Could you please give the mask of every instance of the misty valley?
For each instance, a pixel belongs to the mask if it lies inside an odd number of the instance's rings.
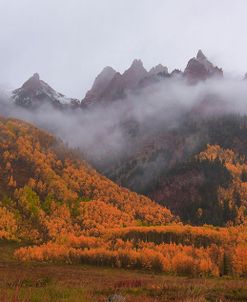
[[[183,71],[176,69],[170,72],[167,67],[160,64],[146,71],[141,60],[134,60],[130,67],[121,73],[108,66],[98,75],[83,99],[70,98],[55,90],[35,73],[19,88],[12,90],[2,89],[0,96],[0,250],[2,273],[0,280],[0,300],[17,302],[32,301],[105,301],[110,302],[144,301],[247,301],[247,78],[237,79],[224,74],[222,69],[216,66],[199,50],[195,57],[191,58]]]

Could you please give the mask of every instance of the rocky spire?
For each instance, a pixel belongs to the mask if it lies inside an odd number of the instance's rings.
[[[130,67],[131,68],[144,68],[143,65],[143,64],[142,60],[138,59],[134,59]]]
[[[122,78],[121,80],[125,89],[133,88],[133,87],[137,85],[141,79],[145,77],[148,73],[146,69],[144,68],[143,63],[141,60],[137,59],[135,59],[132,63],[130,67],[122,74]]]
[[[30,90],[35,90],[40,88],[41,84],[40,77],[38,73],[34,73],[33,76],[28,79],[22,86],[23,89]]]
[[[32,78],[36,80],[40,80],[40,77],[38,73],[34,73],[32,77]]]
[[[97,100],[101,95],[114,77],[116,73],[116,72],[112,67],[108,66],[102,70],[96,78],[91,89],[87,92],[85,97],[83,100],[83,102],[92,102],[97,101]]]
[[[190,59],[185,69],[184,73],[185,77],[189,80],[189,82],[193,83],[197,82],[201,80],[205,80],[211,77],[222,77],[223,73],[222,69],[219,68],[211,63],[203,53],[200,49],[197,54],[194,58]]]
[[[196,59],[200,61],[203,60],[207,60],[206,56],[204,55],[201,49],[199,49],[197,53]]]
[[[138,59],[135,59],[127,70],[125,70],[123,74],[116,72],[112,78],[108,83],[102,90],[100,94],[93,98],[94,101],[106,101],[106,102],[124,98],[126,96],[126,92],[133,89],[137,86],[141,79],[143,79],[148,73],[144,67],[142,61]],[[89,91],[84,99],[81,103],[88,105],[90,102],[89,93],[91,94],[92,91]]]

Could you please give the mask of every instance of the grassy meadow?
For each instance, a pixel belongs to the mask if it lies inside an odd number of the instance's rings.
[[[101,302],[105,301],[120,302],[138,302],[179,301],[189,302],[194,301],[247,301],[247,279],[225,277],[215,278],[192,278],[188,277],[162,274],[157,274],[134,270],[128,270],[80,265],[57,264],[45,263],[21,263],[16,261],[13,256],[13,252],[17,245],[16,243],[10,243],[2,242],[0,245],[0,302],[56,302],[60,301],[69,302]]]

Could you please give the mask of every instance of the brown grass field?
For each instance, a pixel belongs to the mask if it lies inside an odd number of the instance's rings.
[[[156,274],[139,271],[129,271],[120,269],[102,268],[90,266],[68,265],[63,264],[37,263],[31,263],[27,264],[19,263],[12,256],[15,244],[0,243],[0,301],[3,302],[54,302],[58,301],[71,302],[101,302],[105,301],[122,302],[147,302],[170,301],[223,301],[247,301],[247,279],[234,279],[225,277],[217,278],[191,278],[180,276],[175,276],[160,274]],[[120,298],[113,300],[108,299],[115,294]]]

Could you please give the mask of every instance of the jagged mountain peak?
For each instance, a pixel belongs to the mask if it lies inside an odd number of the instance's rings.
[[[208,59],[201,50],[199,50],[196,56],[196,60],[202,64],[208,71],[212,71],[215,67]]]
[[[41,104],[48,103],[57,107],[61,107],[65,104],[70,104],[70,103],[74,105],[78,100],[65,97],[64,95],[56,91],[45,82],[41,80],[38,73],[34,73],[21,87],[17,89],[12,92],[12,97],[15,103],[20,106],[28,108],[28,107],[33,108],[38,108]]]
[[[100,75],[104,75],[115,74],[116,72],[116,70],[110,66],[105,66],[107,67],[104,67],[102,71],[99,73],[98,78]]]
[[[211,63],[203,53],[200,49],[197,54],[194,58],[190,59],[184,71],[185,78],[186,77],[189,81],[189,82],[193,83],[197,82],[201,80],[205,80],[211,77],[222,77],[223,73],[222,69],[219,68]]]
[[[23,89],[30,90],[35,90],[39,89],[42,85],[39,74],[38,73],[34,73],[22,86]]]
[[[95,79],[91,88],[86,94],[85,97],[82,102],[83,104],[86,103],[90,103],[98,100],[101,96],[101,95],[110,83],[114,77],[117,73],[112,67],[108,66],[106,66],[98,75]]]
[[[131,67],[143,67],[143,63],[141,59],[134,59],[131,65]]]
[[[121,74],[117,71],[114,76],[101,94],[98,100],[102,100],[107,102],[125,98],[126,94],[127,91],[136,88],[140,81],[148,75],[147,71],[144,67],[142,61],[138,59],[135,59],[132,63],[130,67]]]
[[[199,49],[196,56],[196,59],[200,61],[200,60],[204,60],[208,58],[204,55],[204,54],[201,49]]]
[[[116,69],[115,71],[112,67],[109,66],[106,66],[97,76],[93,84],[92,88],[99,88],[96,86],[104,84],[104,82],[108,82],[113,78],[116,73]]]
[[[130,85],[132,87],[134,86],[143,78],[148,74],[147,70],[144,68],[143,63],[141,60],[137,59],[135,59],[132,63],[130,67],[122,74],[122,81],[128,86]],[[130,87],[126,87],[126,88],[130,88]]]
[[[38,73],[34,73],[32,77],[33,79],[40,80],[40,77]]]
[[[168,69],[167,67],[162,65],[163,64],[159,64],[155,66],[150,69],[148,73],[150,74],[148,75],[153,75],[161,73],[168,73]]]
[[[184,72],[176,70],[169,74],[166,66],[159,64],[153,67],[148,72],[144,66],[142,60],[138,59],[133,60],[129,68],[122,73],[117,72],[112,67],[106,66],[96,78],[91,89],[87,92],[85,97],[82,101],[82,105],[100,101],[111,101],[119,99],[124,99],[129,91],[142,88],[153,83],[155,83],[163,78],[183,76],[191,83],[195,83],[215,76],[222,77],[223,73],[221,69],[211,63],[201,49],[199,49],[195,57],[190,59]]]
[[[141,78],[148,74],[147,70],[145,69],[143,65],[142,60],[136,59],[135,59],[130,66],[122,75],[123,79],[129,80],[128,76],[134,76],[134,78],[132,80],[137,83]]]

